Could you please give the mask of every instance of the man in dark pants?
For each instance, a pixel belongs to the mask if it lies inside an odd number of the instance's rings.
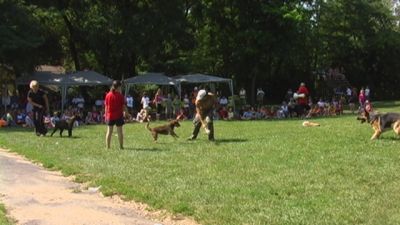
[[[46,94],[43,90],[39,89],[39,85],[37,81],[36,80],[32,80],[30,84],[30,91],[28,92],[28,96],[27,98],[30,104],[32,104],[33,108],[33,119],[35,127],[35,131],[37,136],[45,136],[47,132],[47,129],[44,124],[43,117],[47,111],[48,113],[49,111],[49,106],[48,99]]]
[[[211,111],[212,112],[207,115],[206,120],[208,121],[207,124],[206,130],[208,130],[208,140],[213,141],[215,140],[214,137],[213,117],[212,114],[214,113]],[[193,121],[194,127],[194,131],[193,129],[192,135],[189,139],[189,140],[193,140],[197,138],[199,132],[202,125],[200,118],[201,117],[197,114],[194,119]]]
[[[195,117],[193,121],[194,127],[194,129],[191,136],[188,140],[193,140],[197,138],[199,132],[202,125],[201,117],[203,117],[203,122],[207,124],[206,125],[205,129],[207,134],[208,134],[208,140],[212,141],[216,140],[214,138],[213,116],[213,112],[216,100],[214,95],[211,93],[209,93],[204,90],[201,90],[198,95],[197,99],[196,100],[196,110],[197,112]],[[205,94],[201,97],[199,97],[200,94],[201,96],[202,91],[204,91]]]

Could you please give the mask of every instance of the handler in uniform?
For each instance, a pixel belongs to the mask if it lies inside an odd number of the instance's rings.
[[[205,130],[208,135],[208,140],[211,141],[215,141],[214,136],[213,117],[213,113],[216,101],[214,94],[210,93],[205,90],[200,90],[198,93],[195,104],[196,108],[196,115],[193,121],[194,127],[194,129],[191,136],[188,140],[193,140],[197,138],[199,132],[202,125],[205,129]]]

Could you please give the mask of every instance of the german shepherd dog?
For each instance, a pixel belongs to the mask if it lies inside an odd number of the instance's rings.
[[[178,138],[178,135],[174,132],[174,128],[176,127],[180,127],[179,118],[179,117],[176,119],[171,121],[167,124],[152,128],[149,127],[150,120],[149,117],[147,121],[146,127],[151,133],[155,142],[157,142],[157,139],[159,134],[166,135],[170,135],[174,137],[174,138]]]
[[[356,119],[361,121],[361,123],[367,122],[370,123],[374,131],[374,133],[371,138],[371,140],[378,139],[382,133],[392,127],[394,131],[397,135],[400,135],[400,114],[398,113],[368,113],[370,112],[364,110],[361,114],[361,115],[357,117],[358,118]]]
[[[72,135],[72,131],[74,123],[76,120],[80,120],[80,117],[76,115],[75,115],[70,118],[71,119],[65,120],[60,120],[55,122],[55,126],[53,132],[52,131],[51,136],[58,130],[60,130],[60,137],[62,137],[62,134],[65,129],[68,130],[68,137],[71,137]]]

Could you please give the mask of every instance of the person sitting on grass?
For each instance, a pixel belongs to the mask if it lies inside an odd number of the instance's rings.
[[[95,122],[93,118],[92,112],[88,112],[86,117],[85,120],[85,124],[89,125],[92,124],[96,124],[96,120]]]
[[[25,123],[25,118],[26,116],[24,112],[22,111],[24,110],[18,110],[17,113],[16,119],[16,123],[21,126],[23,126]]]
[[[33,113],[34,112],[28,112],[25,118],[25,122],[24,127],[30,128],[34,128]]]
[[[6,119],[7,125],[11,127],[12,126],[16,126],[16,123],[10,111],[8,111],[6,115]]]
[[[255,118],[254,112],[254,108],[253,107],[249,108],[251,107],[248,108],[244,111],[242,116],[241,119],[244,120],[254,120]]]

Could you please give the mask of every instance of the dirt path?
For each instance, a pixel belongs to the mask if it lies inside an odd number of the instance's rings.
[[[145,205],[132,202],[126,202],[121,200],[117,197],[112,198],[104,197],[94,188],[90,188],[86,190],[79,184],[72,182],[70,178],[63,177],[59,172],[48,171],[39,166],[28,161],[16,154],[0,149],[0,200],[7,208],[9,216],[15,219],[18,224],[31,225],[68,225],[72,224],[76,225],[85,224],[89,225],[130,224],[141,225],[168,224],[195,225],[196,223],[190,219],[182,218],[175,219],[170,216],[166,216],[165,212],[149,212],[145,210]]]

